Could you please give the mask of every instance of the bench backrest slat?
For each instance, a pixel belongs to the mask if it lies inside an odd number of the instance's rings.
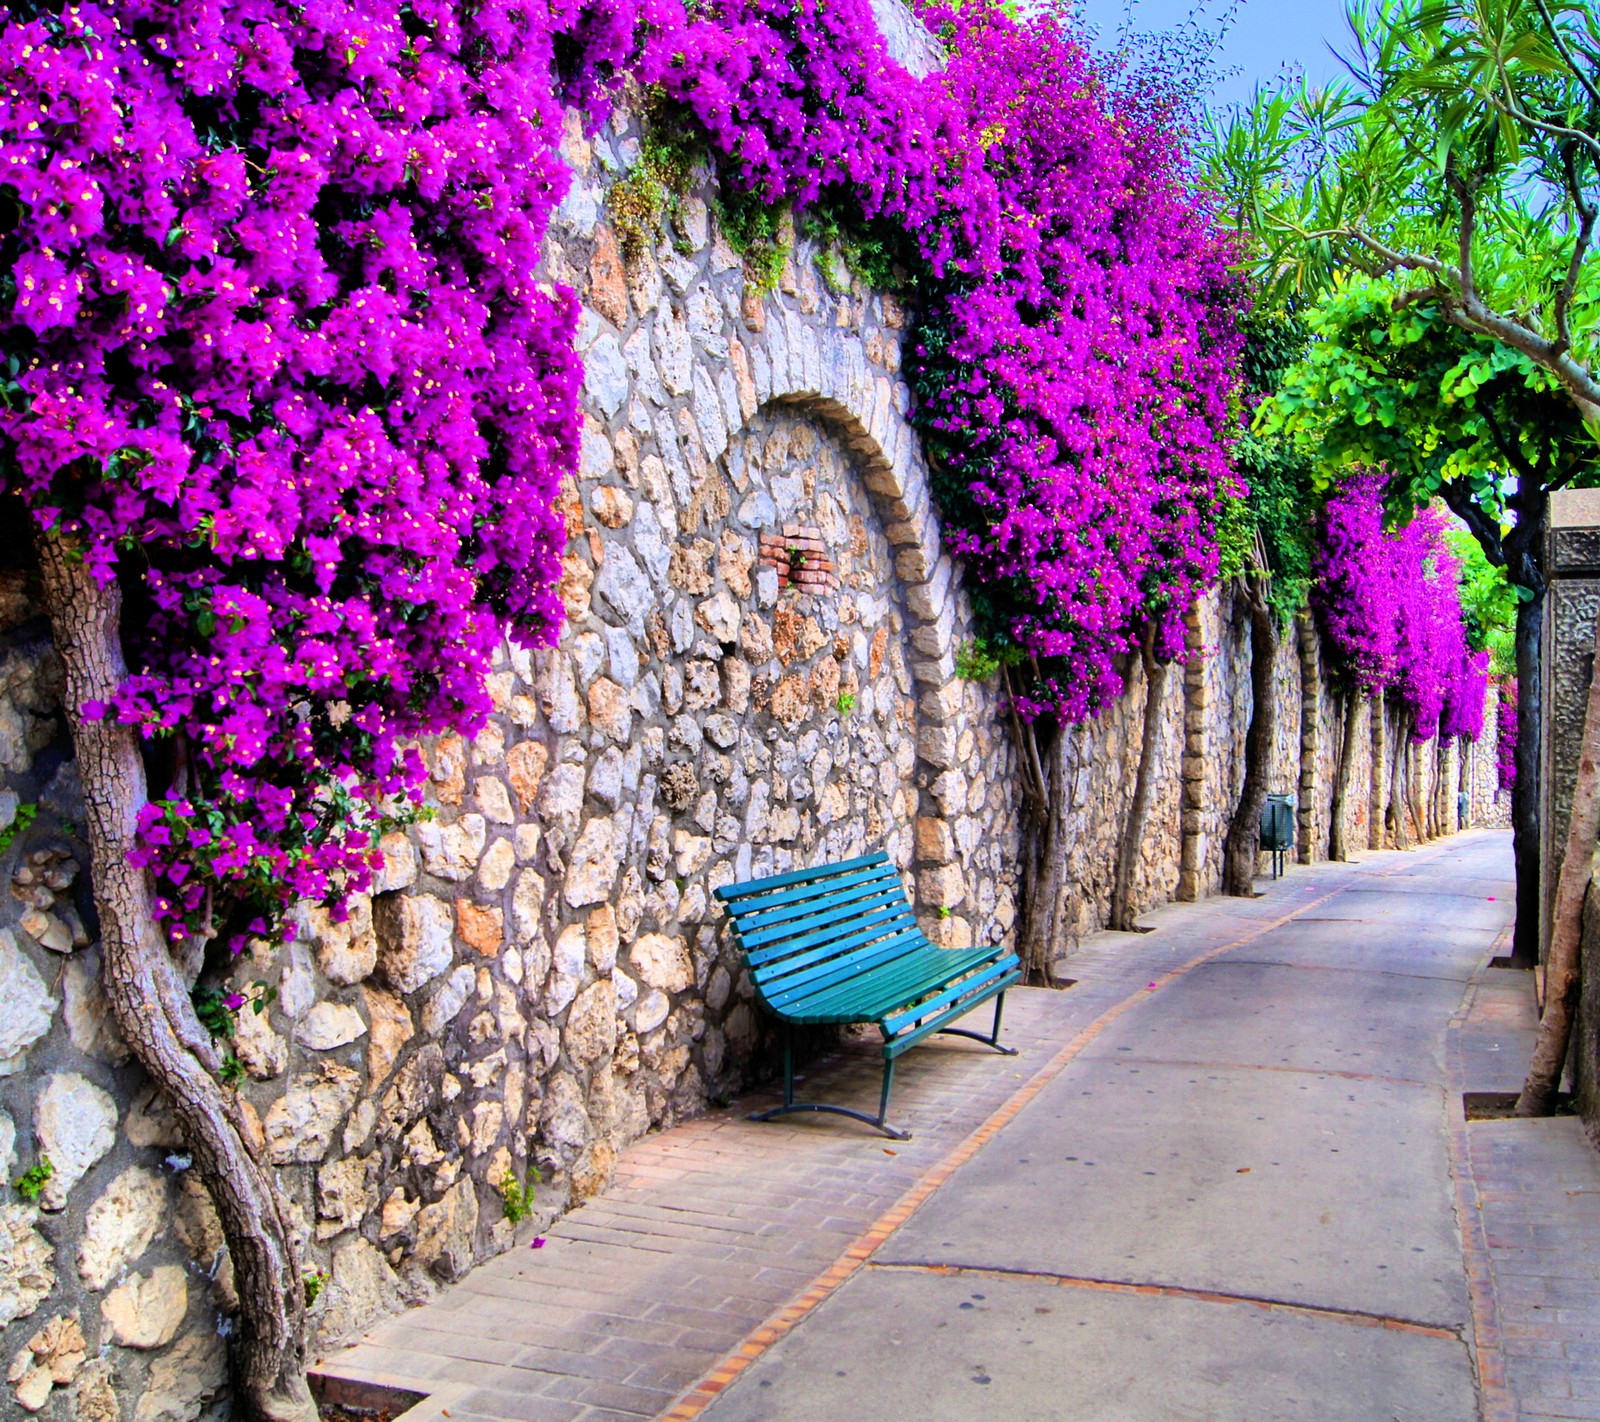
[[[892,869],[878,868],[858,871],[840,877],[838,883],[814,884],[778,892],[758,900],[745,900],[731,907],[740,922],[741,935],[815,912],[820,903],[844,903],[855,897],[885,891],[903,892],[898,876]]]
[[[831,879],[844,872],[870,866],[889,863],[887,857],[881,850],[855,859],[790,871],[777,875],[717,889],[714,894],[725,903],[732,904],[746,898],[762,896],[774,890],[805,882]]]
[[[774,982],[770,980],[762,984],[762,996],[775,1009],[783,1009],[799,999],[808,999],[856,978],[865,971],[901,960],[924,943],[920,929],[905,929],[891,938],[873,944],[868,954],[858,957],[851,955],[837,957],[822,965],[816,972]]]
[[[854,926],[858,927],[888,911],[910,913],[902,891],[898,885],[891,891],[882,891],[827,908],[813,910],[807,914],[770,927],[765,923],[747,933],[741,923],[740,937],[753,965],[809,945],[801,940],[819,941],[811,936],[816,932],[842,934]]]
[[[843,938],[836,938],[814,946],[792,960],[755,967],[751,970],[772,990],[781,990],[794,981],[821,981],[831,973],[860,971],[898,955],[903,934],[921,934],[916,922],[908,916],[872,926]]]
[[[726,904],[758,988],[769,1004],[809,995],[866,969],[888,963],[925,945],[899,875],[885,853],[880,852],[840,863],[821,865],[715,890],[716,897]]]

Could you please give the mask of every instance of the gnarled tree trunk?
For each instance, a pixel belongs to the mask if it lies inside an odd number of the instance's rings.
[[[1223,892],[1235,896],[1254,896],[1254,877],[1259,864],[1262,813],[1266,802],[1271,757],[1276,735],[1276,699],[1274,693],[1274,673],[1279,644],[1278,628],[1263,588],[1247,585],[1242,593],[1250,620],[1252,708],[1245,749],[1245,771],[1240,795],[1224,845]]]
[[[306,1381],[304,1286],[283,1200],[265,1164],[260,1128],[216,1078],[218,1054],[195,1015],[153,914],[147,877],[129,863],[139,813],[147,799],[145,772],[134,730],[108,720],[84,720],[79,709],[88,701],[110,702],[126,674],[120,639],[120,593],[115,583],[99,584],[83,560],[80,547],[43,533],[35,539],[49,618],[66,675],[66,703],[84,796],[96,905],[101,923],[104,989],[116,1024],[134,1055],[172,1105],[198,1171],[218,1211],[234,1270],[243,1318],[232,1343],[236,1384],[243,1411],[258,1422],[315,1422],[317,1412]]]
[[[1388,784],[1387,731],[1384,694],[1379,690],[1370,699],[1371,750],[1369,823],[1369,849],[1380,850],[1385,847],[1388,817],[1387,788]]]
[[[1530,969],[1538,962],[1540,947],[1541,888],[1539,816],[1540,812],[1540,745],[1542,710],[1541,647],[1544,601],[1543,595],[1518,605],[1515,633],[1515,649],[1518,685],[1518,717],[1515,756],[1516,781],[1512,791],[1513,846],[1516,883],[1516,918],[1513,932],[1511,957],[1518,965]]]
[[[1154,762],[1160,729],[1161,713],[1168,676],[1168,664],[1157,659],[1153,650],[1153,632],[1147,630],[1141,651],[1146,683],[1140,754],[1134,789],[1119,845],[1110,909],[1109,928],[1125,931],[1139,931],[1133,906],[1133,885],[1152,793]]]
[[[1552,929],[1546,968],[1544,1009],[1529,1070],[1515,1110],[1518,1116],[1550,1115],[1564,1066],[1580,984],[1580,948],[1584,900],[1592,874],[1597,833],[1600,829],[1600,627],[1597,623],[1595,649],[1564,855],[1561,863],[1552,912]]]
[[[1339,763],[1336,768],[1330,817],[1329,856],[1333,861],[1342,862],[1349,860],[1350,840],[1347,818],[1348,793],[1353,779],[1359,717],[1359,694],[1352,686],[1345,693],[1343,701],[1343,722]]]
[[[1409,848],[1413,839],[1406,826],[1409,812],[1409,741],[1408,718],[1401,714],[1396,720],[1393,757],[1388,769],[1389,783],[1386,818],[1391,847]]]
[[[1053,987],[1056,982],[1054,963],[1072,936],[1067,921],[1067,768],[1070,733],[1065,727],[1056,728],[1047,750],[1040,755],[1035,727],[1017,722],[1015,728],[1024,762],[1024,780],[1028,790],[1023,834],[1022,895],[1018,950],[1029,983]]]

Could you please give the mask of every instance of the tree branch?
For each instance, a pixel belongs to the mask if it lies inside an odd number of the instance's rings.
[[[1574,148],[1569,146],[1563,150],[1563,163],[1569,192],[1580,218],[1580,224],[1565,280],[1557,295],[1554,310],[1558,347],[1564,352],[1571,348],[1570,306],[1576,291],[1583,261],[1592,240],[1596,215],[1595,207],[1585,202],[1578,178]]]
[[[1520,445],[1514,438],[1509,437],[1498,421],[1490,402],[1485,401],[1481,411],[1495,444],[1523,482],[1536,481],[1538,477],[1536,467],[1521,450]]]
[[[1446,181],[1455,192],[1461,215],[1458,227],[1458,278],[1463,294],[1470,297],[1476,294],[1472,263],[1472,249],[1477,217],[1475,184],[1468,184],[1456,170],[1453,153],[1447,160]]]
[[[1457,316],[1453,323],[1481,334],[1489,335],[1523,354],[1556,378],[1578,406],[1581,417],[1590,425],[1600,424],[1600,384],[1589,371],[1553,342],[1521,322],[1490,310],[1477,296],[1464,296],[1458,309],[1450,302],[1441,306],[1447,320]]]
[[[1491,97],[1490,102],[1497,111],[1550,137],[1580,144],[1600,159],[1600,139],[1583,131],[1536,117],[1514,103]]]
[[[1589,95],[1592,102],[1600,105],[1600,90],[1580,68],[1574,59],[1569,47],[1556,24],[1545,0],[1534,0],[1558,53],[1579,83]]]
[[[1452,324],[1471,333],[1488,336],[1521,353],[1555,377],[1572,398],[1585,422],[1600,427],[1600,381],[1561,347],[1523,321],[1492,310],[1474,290],[1468,290],[1461,271],[1438,258],[1422,253],[1394,249],[1361,228],[1347,226],[1316,231],[1294,229],[1299,237],[1309,241],[1339,239],[1356,244],[1378,257],[1386,275],[1401,271],[1423,271],[1462,290],[1459,296],[1446,289],[1437,294],[1442,315]]]
[[[1487,560],[1494,566],[1505,567],[1505,557],[1498,522],[1490,518],[1466,489],[1456,481],[1445,481],[1441,486],[1441,495],[1448,508],[1463,521],[1479,544]]]

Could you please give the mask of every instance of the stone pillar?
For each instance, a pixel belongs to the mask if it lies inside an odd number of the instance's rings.
[[[1587,695],[1591,677],[1596,624],[1600,611],[1600,490],[1563,490],[1551,494],[1545,563],[1548,585],[1542,650],[1543,716],[1541,750],[1540,860],[1543,867],[1540,945],[1548,945],[1551,909],[1565,843]]]
[[[1185,619],[1186,664],[1184,670],[1184,739],[1181,763],[1181,842],[1179,875],[1176,899],[1191,903],[1203,896],[1202,878],[1205,858],[1204,803],[1207,766],[1208,669],[1200,604],[1190,607]]]

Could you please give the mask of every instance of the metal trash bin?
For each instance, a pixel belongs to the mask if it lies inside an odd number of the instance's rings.
[[[1287,794],[1269,794],[1263,811],[1261,823],[1261,849],[1271,852],[1273,859],[1273,878],[1280,878],[1284,870],[1284,855],[1295,846],[1296,831],[1295,816],[1295,797]]]

